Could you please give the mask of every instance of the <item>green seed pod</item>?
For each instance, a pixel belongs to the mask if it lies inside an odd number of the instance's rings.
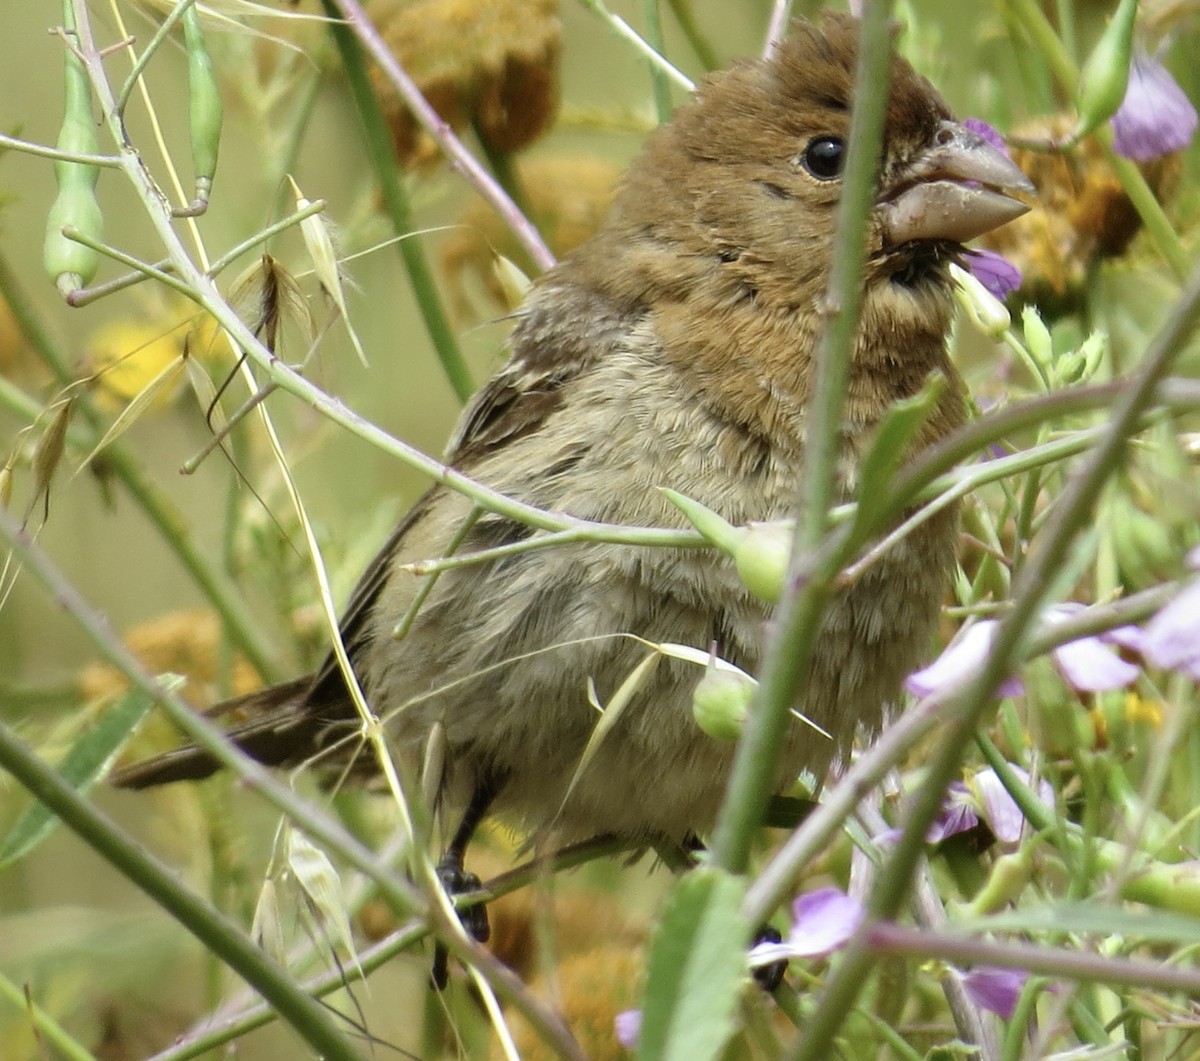
[[[736,568],[744,584],[759,598],[770,603],[777,603],[785,585],[794,532],[791,522],[749,524],[733,552]]]
[[[1081,73],[1077,97],[1078,123],[1072,138],[1076,141],[1087,135],[1114,115],[1125,98],[1132,58],[1132,42],[1137,0],[1121,0],[1109,24],[1087,60]]]
[[[182,20],[184,39],[188,60],[189,90],[189,119],[191,146],[196,183],[196,201],[191,208],[198,213],[207,203],[218,159],[223,113],[219,87],[201,26],[197,7],[194,3],[183,13]]]
[[[755,687],[752,679],[742,673],[721,668],[710,662],[705,674],[694,690],[692,708],[695,721],[703,732],[717,740],[736,741],[740,736]]]
[[[43,250],[43,261],[47,274],[65,297],[72,292],[87,285],[95,275],[99,265],[99,255],[97,251],[64,235],[62,230],[70,228],[97,238],[101,234],[103,219],[99,204],[89,184],[61,186],[59,194],[49,212]]]
[[[99,264],[99,252],[65,236],[62,229],[69,227],[96,240],[101,239],[103,223],[102,213],[94,192],[99,172],[99,167],[58,159],[54,165],[59,194],[49,212],[43,248],[43,261],[46,272],[64,296],[88,283],[94,276]],[[90,86],[84,65],[68,48],[64,60],[64,118],[57,143],[58,150],[73,154],[96,154],[98,149]],[[73,28],[69,10],[64,10],[68,30]]]

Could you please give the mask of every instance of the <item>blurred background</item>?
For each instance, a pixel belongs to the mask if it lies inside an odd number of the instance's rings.
[[[232,358],[191,304],[157,284],[140,284],[74,310],[65,304],[41,265],[46,214],[56,194],[51,161],[8,149],[0,158],[0,373],[9,386],[0,405],[0,462],[10,459],[15,489],[9,502],[78,591],[152,668],[188,674],[187,695],[200,705],[312,664],[324,651],[322,619],[298,524],[258,423],[247,422],[187,476],[180,468],[211,439],[207,404],[183,375],[141,411],[116,444],[176,527],[164,535],[105,455],[84,465],[89,445],[72,440],[48,484],[37,479],[35,456],[64,393],[76,396],[71,423],[95,443],[83,406],[104,429],[185,345],[217,389],[234,369]],[[437,359],[391,233],[339,61],[313,4],[206,5],[203,19],[226,114],[212,203],[196,227],[211,259],[295,208],[288,174],[308,200],[324,199],[346,280],[348,316],[368,359],[364,366],[313,277],[309,254],[295,229],[270,239],[265,248],[293,276],[323,333],[314,351],[299,317],[285,324],[278,353],[359,415],[427,453],[439,454],[461,405]],[[466,114],[488,93],[488,78],[508,77],[510,115],[531,115],[526,129],[490,131],[482,109],[458,131],[512,186],[558,253],[584,238],[602,216],[615,178],[657,120],[649,66],[586,5],[569,0],[395,0],[367,5],[389,41],[436,102]],[[104,1061],[150,1056],[234,989],[183,931],[64,829],[29,857],[0,871],[0,969]],[[1071,171],[1047,174],[1044,199],[1065,204],[999,248],[1025,268],[1023,298],[1035,300],[1064,348],[1098,327],[1110,331],[1113,369],[1134,364],[1179,288],[1101,162],[1081,151]],[[1034,137],[1052,116],[1071,113],[1007,4],[925,0],[899,6],[901,51],[942,90],[956,112]],[[425,484],[420,475],[281,392],[266,400],[322,550],[339,606],[382,540]],[[457,175],[393,113],[398,160],[423,244],[472,380],[482,382],[502,360],[508,307],[492,270],[497,250],[531,273],[532,265]],[[0,717],[50,758],[61,755],[123,687],[70,616],[35,583],[3,568],[0,584]],[[236,919],[249,924],[275,838],[275,817],[225,781],[137,796],[97,790],[96,800]],[[631,987],[634,951],[667,875],[645,860],[632,869],[600,863],[556,883],[560,960],[602,952],[574,986],[580,1006],[603,993],[586,978],[602,971]],[[62,116],[62,17],[57,4],[5,4],[0,19],[8,53],[0,66],[0,132],[53,145]],[[772,4],[762,0],[662,3],[666,55],[691,78],[761,48]],[[373,1036],[428,1057],[428,1014],[395,1000],[421,997],[427,958],[421,953],[395,961],[358,994]],[[168,153],[188,187],[186,58],[176,34],[155,55],[143,78]],[[1196,5],[1142,4],[1149,47],[1159,48],[1186,96],[1200,100]],[[1180,556],[1197,513],[1172,484],[1194,468],[1148,472],[1122,499],[1161,527],[1163,556]],[[163,254],[142,206],[117,171],[102,172],[98,187],[107,240],[151,262]],[[1029,385],[1023,368],[1000,346],[965,328],[957,338],[960,359],[981,404],[996,403]],[[1193,260],[1199,214],[1194,147],[1146,170]],[[263,657],[250,661],[171,542],[185,537],[235,592],[236,609]],[[115,0],[90,5],[100,41],[149,40],[170,5]],[[34,1038],[26,1015],[14,1000],[0,1001],[0,1056],[13,1059],[59,1056]],[[514,937],[509,961],[533,963],[539,899],[524,898],[498,921]],[[1047,3],[1069,17],[1075,55],[1084,55],[1112,10],[1105,2]],[[393,823],[382,801],[347,796],[338,809],[364,837],[385,837]],[[128,107],[129,133],[161,180],[167,172],[138,92]],[[242,1058],[294,1057],[295,1039],[273,1028],[241,1042]],[[172,746],[172,727],[154,718],[137,733],[131,755]],[[22,790],[0,776],[0,831],[28,804]],[[1126,584],[1154,579],[1163,570],[1134,549],[1119,572]],[[389,930],[386,912],[368,903],[354,923],[366,937]],[[644,32],[644,3],[612,1],[607,7]],[[611,999],[593,1015],[605,1054],[611,1011],[631,1005]],[[259,257],[245,253],[219,277],[223,292]],[[129,70],[129,57],[118,49],[105,62],[116,85]],[[496,835],[493,872],[511,864],[510,841]],[[220,402],[227,416],[245,397],[238,384]],[[34,422],[20,394],[46,412]],[[103,263],[97,283],[122,273]],[[57,377],[48,348],[74,384]],[[823,5],[796,3],[798,15]]]

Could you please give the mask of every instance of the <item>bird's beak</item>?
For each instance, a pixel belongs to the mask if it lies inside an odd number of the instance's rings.
[[[899,190],[887,196],[879,206],[885,241],[890,247],[914,240],[948,240],[963,243],[1027,213],[1029,206],[1010,195],[1014,192],[1032,194],[1035,187],[1013,161],[981,137],[955,122],[943,121],[933,147],[916,158],[908,168]]]

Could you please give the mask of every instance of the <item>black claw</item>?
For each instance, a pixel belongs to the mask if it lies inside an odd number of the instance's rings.
[[[461,859],[452,851],[442,859],[436,870],[439,881],[448,895],[454,897],[480,890],[483,886],[480,879],[476,874],[463,871]],[[487,942],[490,937],[490,924],[486,904],[481,902],[458,911],[460,922],[471,937],[481,943]],[[443,990],[448,982],[448,950],[439,942],[436,946],[430,979],[437,990]]]
[[[787,969],[787,961],[782,959],[753,969],[753,977],[762,989],[768,992],[774,992],[781,984]],[[754,944],[764,943],[779,943],[783,940],[781,933],[769,924],[759,929],[754,938]]]

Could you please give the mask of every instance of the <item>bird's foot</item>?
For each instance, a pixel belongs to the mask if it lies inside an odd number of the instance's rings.
[[[461,855],[450,851],[439,863],[436,871],[441,886],[451,898],[477,891],[483,887],[478,875],[464,871]],[[458,910],[459,919],[467,933],[478,942],[486,942],[490,936],[490,924],[486,906],[483,902]],[[430,977],[435,988],[442,991],[448,983],[448,952],[443,944],[437,943]]]
[[[754,969],[752,974],[754,979],[762,989],[768,992],[774,992],[782,983],[787,967],[787,961],[782,959]],[[759,929],[754,938],[754,946],[763,943],[782,943],[782,935],[778,930],[769,925],[764,925]]]

